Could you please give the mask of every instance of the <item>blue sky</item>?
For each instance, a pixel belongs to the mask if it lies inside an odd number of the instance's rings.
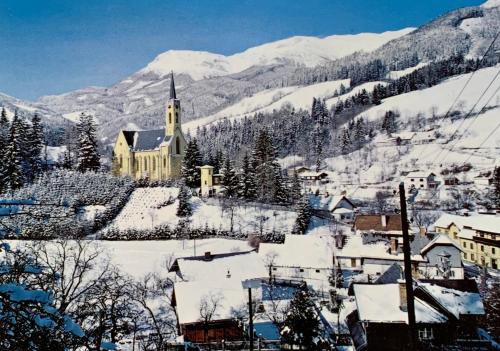
[[[58,94],[91,85],[107,86],[113,84],[144,66],[160,53],[170,49],[204,50],[224,54],[230,54],[264,43],[296,35],[326,36],[333,34],[368,32],[379,32],[420,25],[437,16],[455,8],[481,4],[483,0],[298,0],[120,0],[0,0],[0,91],[16,97],[33,100],[42,95]]]

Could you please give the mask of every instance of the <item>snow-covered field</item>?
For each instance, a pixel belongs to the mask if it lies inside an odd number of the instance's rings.
[[[108,227],[121,230],[134,229],[150,229],[162,225],[176,226],[180,219],[176,214],[178,203],[177,199],[178,189],[167,187],[156,187],[152,188],[142,188],[136,189],[123,209]],[[290,232],[296,218],[296,212],[263,207],[248,204],[239,206],[234,210],[234,232],[251,233],[260,232],[261,224],[264,232]],[[223,211],[218,199],[203,199],[195,197],[190,199],[194,213],[191,218],[190,227],[195,228],[203,228],[207,227],[226,231],[230,229],[230,216],[227,211]]]

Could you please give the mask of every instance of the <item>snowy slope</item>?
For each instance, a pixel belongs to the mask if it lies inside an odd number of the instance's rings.
[[[144,73],[154,73],[160,76],[168,75],[172,69],[175,73],[185,73],[195,80],[240,72],[253,66],[264,66],[278,64],[285,62],[312,67],[340,57],[346,56],[357,51],[371,52],[391,40],[411,32],[415,28],[406,28],[398,31],[390,31],[378,34],[374,33],[364,33],[353,35],[334,35],[323,38],[299,36],[289,38],[251,48],[243,52],[228,56],[208,52],[181,50],[170,50],[157,56],[153,61],[139,72]]]
[[[296,109],[310,109],[313,98],[327,99],[332,97],[339,89],[341,85],[347,88],[350,86],[350,82],[347,78],[346,80],[329,81],[302,87],[296,86],[266,90],[244,99],[228,107],[213,115],[185,123],[182,129],[194,132],[198,126],[208,125],[224,118],[237,119],[245,116],[249,117],[258,112],[270,112],[277,110],[286,105],[292,106]],[[368,89],[380,82],[369,82],[353,89],[354,93],[362,89],[363,87]],[[351,96],[348,93],[341,97]],[[326,100],[333,104],[334,100]]]
[[[431,114],[431,109],[435,109],[435,114],[440,115],[445,114],[450,107],[460,91],[464,86],[471,74],[467,74],[454,77],[449,79],[440,84],[427,89],[410,92],[385,99],[380,105],[371,108],[362,114],[370,120],[375,120],[380,118],[389,110],[399,111],[402,119],[410,119],[420,113],[427,115]],[[479,70],[475,73],[470,82],[455,105],[453,110],[459,110],[467,114],[494,76],[500,69],[500,65]],[[476,112],[484,106],[495,106],[499,104],[500,95],[500,91],[494,92],[500,85],[500,80],[497,79],[475,107]]]

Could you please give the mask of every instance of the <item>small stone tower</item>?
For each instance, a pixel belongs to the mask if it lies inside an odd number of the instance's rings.
[[[180,100],[177,99],[175,88],[174,77],[173,72],[171,72],[170,90],[170,94],[169,99],[167,103],[166,116],[166,135],[174,135],[175,130],[177,129],[181,130],[181,115]]]
[[[201,192],[202,196],[206,196],[210,194],[213,186],[213,171],[214,167],[209,165],[205,165],[205,166],[200,167],[201,175]]]

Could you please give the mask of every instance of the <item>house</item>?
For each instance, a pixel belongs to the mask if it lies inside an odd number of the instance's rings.
[[[321,183],[328,183],[328,174],[324,172],[304,171],[300,173],[298,173],[298,177],[300,180],[309,184],[315,184],[317,185]]]
[[[493,184],[493,179],[490,175],[489,177],[487,176],[481,175],[473,178],[473,181],[475,185],[480,186],[489,186]]]
[[[403,270],[404,264],[404,255],[402,249],[402,238],[393,237],[389,239],[379,237],[354,235],[349,237],[344,246],[335,250],[335,262],[339,264],[342,269],[361,272],[372,281],[378,279],[392,266],[397,263]],[[444,235],[439,235],[431,240],[426,235],[417,235],[411,239],[410,245],[412,268],[412,275],[417,278],[448,279],[464,279],[464,270],[461,260],[461,248],[455,242]]]
[[[413,138],[414,138],[416,133],[414,132],[401,132],[399,133],[393,133],[391,134],[391,138],[395,145],[407,145],[412,143]]]
[[[402,236],[402,232],[401,215],[397,214],[384,214],[380,215],[368,214],[360,214],[355,217],[354,226],[355,231],[359,235],[367,234],[371,234],[389,238],[389,237],[393,237]]]
[[[304,166],[296,166],[298,167],[291,168],[287,170],[288,175],[289,177],[293,177],[295,174],[295,172],[298,176],[300,173],[307,172],[311,171],[312,170],[308,167]]]
[[[295,281],[304,281],[310,286],[316,289],[326,289],[329,285],[328,280],[331,274],[333,267],[333,244],[330,236],[302,235],[286,235],[285,240],[283,244],[264,243],[259,244],[259,255],[265,263],[269,271],[269,275],[273,278],[285,279]]]
[[[170,96],[167,103],[165,128],[161,129],[140,131],[120,130],[113,151],[113,172],[119,176],[129,176],[135,179],[163,180],[180,177],[181,173],[181,167],[186,147],[186,140],[182,131],[181,124],[181,108],[180,101],[176,95],[173,72],[170,78]]]
[[[435,347],[446,346],[464,347],[481,346],[488,350],[489,342],[481,340],[476,329],[485,315],[484,307],[481,298],[474,281],[468,280],[449,281],[445,280],[429,281],[414,281],[414,299],[416,323],[417,349],[422,349],[431,345]],[[384,284],[354,284],[354,293],[357,309],[347,317],[348,324],[357,350],[380,350],[382,344],[384,350],[403,350],[407,348],[409,335],[407,310],[408,306],[405,281],[400,279],[398,283]]]
[[[216,254],[206,252],[202,255],[176,258],[169,267],[169,272],[175,272],[176,275],[172,297],[172,303],[178,318],[178,329],[179,335],[183,335],[185,340],[199,343],[238,340],[243,339],[243,321],[237,319],[244,315],[247,308],[248,296],[247,290],[243,288],[242,281],[249,279],[268,279],[268,271],[259,255],[253,251]],[[261,289],[257,289],[254,293],[257,298],[262,298]]]
[[[431,172],[419,171],[412,171],[407,174],[405,178],[405,185],[408,190],[415,189],[420,189],[425,190],[436,189],[439,185],[439,181],[437,181],[435,174]]]
[[[453,176],[449,176],[444,178],[444,185],[451,186],[457,185],[461,182],[460,181],[457,177]]]
[[[436,232],[446,234],[457,242],[462,250],[462,259],[466,261],[480,265],[484,267],[489,267],[494,269],[498,269],[500,258],[500,217],[493,214],[483,214],[468,216],[462,216],[447,214],[443,214],[434,224]]]
[[[356,207],[346,196],[342,195],[329,195],[325,196],[317,195],[311,195],[309,199],[311,207],[314,211],[320,214],[327,214],[332,216],[335,220],[340,221],[348,221],[353,220]]]

